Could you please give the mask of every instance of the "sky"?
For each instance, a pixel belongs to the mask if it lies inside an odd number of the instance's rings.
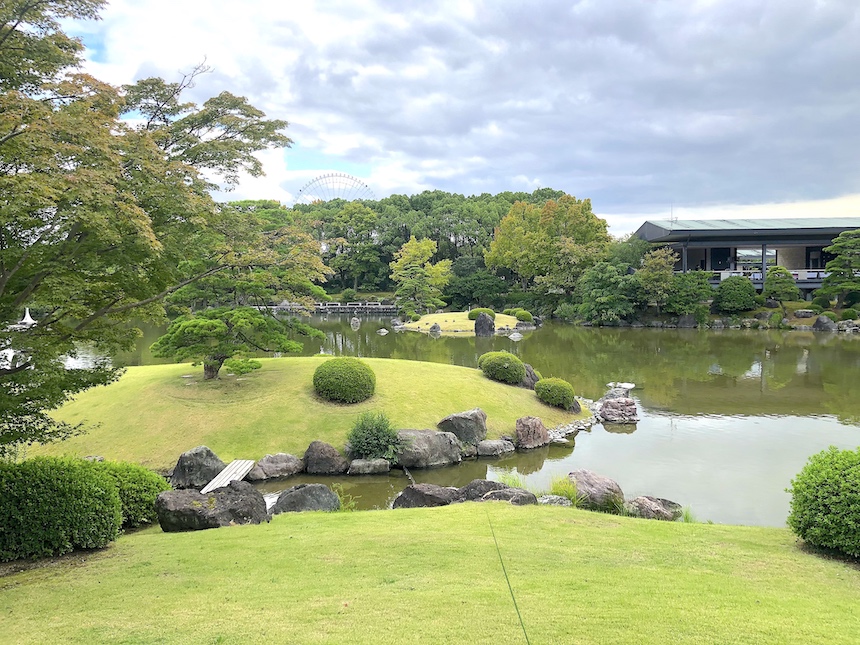
[[[512,0],[408,2],[397,0],[242,0],[112,0],[98,22],[70,23],[66,29],[87,44],[85,69],[103,80],[119,85],[155,75],[175,81],[205,59],[212,72],[200,77],[188,97],[198,103],[224,90],[241,95],[272,118],[288,120],[292,148],[259,152],[267,177],[244,177],[228,199],[278,199],[289,206],[306,183],[324,173],[339,172],[362,178],[377,198],[436,189],[468,195],[550,187],[590,200],[615,235],[635,230],[645,219],[682,218],[860,215],[860,2],[853,0],[545,0],[522,2]]]

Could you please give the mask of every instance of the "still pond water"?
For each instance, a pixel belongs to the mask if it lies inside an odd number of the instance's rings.
[[[592,399],[600,398],[610,381],[633,382],[642,421],[623,432],[610,432],[598,425],[576,437],[575,446],[549,448],[498,460],[478,460],[452,468],[412,472],[417,481],[460,486],[476,478],[498,479],[500,473],[515,470],[532,490],[547,489],[552,478],[582,467],[616,479],[628,497],[645,494],[669,498],[691,507],[697,519],[736,524],[784,526],[789,500],[785,488],[811,455],[830,446],[855,449],[860,443],[860,337],[827,333],[738,330],[711,331],[639,329],[597,329],[550,323],[515,342],[501,336],[488,339],[444,337],[435,339],[415,331],[377,335],[388,319],[363,318],[358,330],[351,329],[348,318],[331,316],[309,321],[327,334],[325,341],[306,341],[304,354],[327,354],[429,361],[474,367],[480,353],[506,348],[547,376],[558,376],[571,382],[579,395]],[[384,507],[408,482],[399,470],[386,477],[340,478],[344,491],[356,497],[358,508]],[[158,363],[147,352],[159,331],[148,330],[136,353],[116,358],[127,364]],[[296,478],[292,482],[332,482],[332,478]]]

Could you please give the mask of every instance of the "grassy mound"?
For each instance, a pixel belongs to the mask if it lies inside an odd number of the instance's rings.
[[[570,422],[576,416],[547,408],[530,391],[488,381],[479,370],[434,363],[384,359],[362,359],[376,372],[376,395],[360,404],[340,405],[327,402],[313,394],[312,375],[325,356],[260,359],[264,368],[241,378],[225,377],[216,381],[203,381],[201,371],[186,364],[133,367],[115,384],[87,391],[55,413],[57,418],[73,423],[86,421],[88,433],[57,444],[31,449],[30,454],[102,455],[108,459],[130,461],[156,468],[172,466],[180,453],[201,444],[211,447],[225,462],[234,459],[257,459],[268,453],[285,452],[301,455],[311,441],[318,439],[342,448],[351,427],[362,411],[386,411],[396,428],[433,428],[439,420],[451,413],[480,407],[487,413],[490,438],[513,433],[516,419],[525,415],[540,416],[548,427]]]
[[[450,312],[452,313],[432,314],[424,315],[416,322],[406,323],[405,328],[410,330],[427,332],[433,324],[439,324],[442,334],[459,335],[474,335],[475,321],[468,318],[468,312]],[[515,328],[517,321],[517,317],[497,313],[494,322],[496,329],[502,327]]]
[[[802,551],[788,530],[647,521],[555,507],[514,507],[498,503],[470,503],[439,508],[351,513],[293,513],[276,516],[270,524],[166,535],[156,528],[124,536],[102,553],[86,554],[1,578],[0,610],[6,638],[16,642],[231,643],[452,643],[489,644],[525,642],[490,531],[490,521],[531,643],[639,643],[646,644],[753,643],[845,643],[857,633],[856,607],[860,604],[860,573],[855,566]]]

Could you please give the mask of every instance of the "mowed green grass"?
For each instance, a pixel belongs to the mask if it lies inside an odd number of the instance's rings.
[[[428,331],[433,324],[438,324],[442,333],[450,335],[462,334],[467,335],[474,334],[475,321],[468,318],[468,312],[451,312],[438,314],[428,314],[421,317],[418,321],[405,324],[406,329],[418,331]],[[496,314],[494,322],[496,328],[507,327],[512,329],[516,327],[517,321],[516,317],[503,314]]]
[[[268,524],[168,535],[155,528],[123,537],[103,552],[75,555],[44,567],[0,577],[0,643],[293,643],[306,645],[356,643],[389,644],[504,644],[525,643],[490,530],[491,522],[531,643],[576,644],[840,644],[860,641],[860,571],[857,566],[803,551],[786,529],[653,522],[556,507],[515,507],[502,503],[470,503],[439,508],[328,514],[312,513],[278,515]]]
[[[389,359],[365,359],[377,376],[376,394],[367,401],[353,405],[336,405],[317,398],[312,387],[313,370],[327,357],[261,359],[264,368],[239,379],[225,375],[219,381],[202,381],[202,368],[188,364],[133,367],[116,383],[84,392],[56,413],[56,418],[72,423],[85,422],[88,433],[59,443],[31,449],[28,454],[100,455],[113,460],[127,460],[154,468],[172,467],[181,452],[199,445],[207,445],[226,461],[234,459],[257,459],[268,453],[287,452],[301,456],[311,441],[322,440],[341,448],[353,423],[362,411],[386,411],[396,428],[435,428],[436,423],[449,414],[479,407],[487,413],[489,438],[513,433],[517,417],[538,415],[549,428],[569,422],[578,417],[541,403],[531,391],[494,382],[475,369],[440,364]]]

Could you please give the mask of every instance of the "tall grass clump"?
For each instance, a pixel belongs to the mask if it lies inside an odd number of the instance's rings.
[[[498,479],[499,482],[511,487],[525,489],[525,484],[524,480],[520,474],[514,471],[506,471],[499,474]]]
[[[576,483],[567,476],[557,476],[552,478],[550,486],[550,494],[566,498],[571,501],[574,507],[581,507],[583,498],[578,493]]]
[[[383,412],[366,412],[361,414],[354,424],[347,437],[347,451],[353,458],[370,459],[384,458],[392,461],[400,449],[402,443],[388,416]]]

